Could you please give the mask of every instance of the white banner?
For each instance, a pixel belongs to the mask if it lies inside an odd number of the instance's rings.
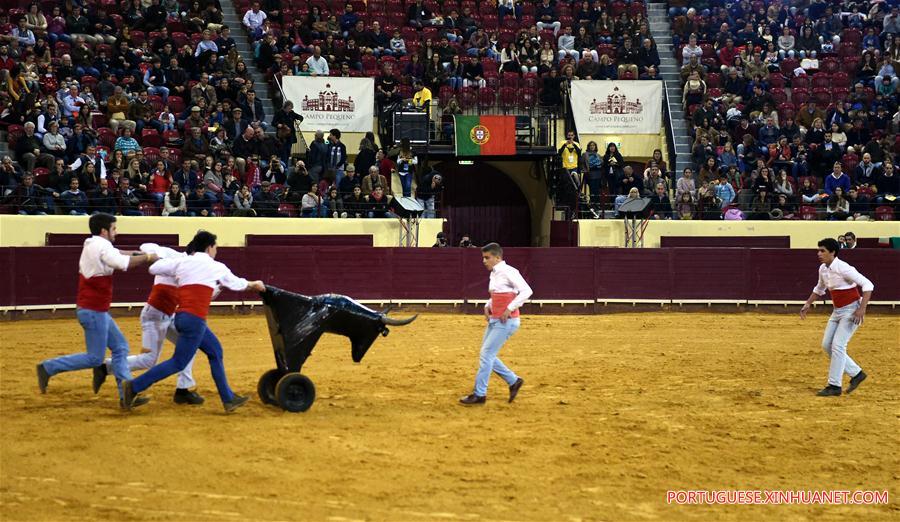
[[[623,81],[576,80],[571,83],[571,100],[575,123],[579,134],[659,134],[661,129],[662,81],[643,81],[637,80]]]
[[[283,78],[283,88],[286,99],[294,103],[294,110],[304,118],[300,126],[302,131],[323,130],[326,134],[331,129],[335,128],[343,132],[369,132],[373,129],[374,106],[374,78],[302,77],[288,76]]]

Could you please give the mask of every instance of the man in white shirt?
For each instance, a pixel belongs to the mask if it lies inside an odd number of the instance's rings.
[[[81,107],[84,106],[85,102],[83,98],[79,96],[78,87],[73,85],[69,88],[69,92],[63,99],[63,115],[69,118],[73,118],[76,113],[80,111]]]
[[[818,392],[818,396],[839,396],[842,392],[842,377],[845,372],[851,377],[847,393],[853,392],[867,376],[858,365],[847,353],[847,345],[858,327],[862,324],[868,303],[871,297],[874,287],[873,283],[861,274],[852,266],[836,257],[840,246],[836,239],[827,238],[818,242],[818,257],[821,263],[818,273],[818,282],[800,312],[801,320],[805,318],[813,302],[825,295],[827,289],[830,293],[834,308],[826,328],[822,344],[823,348],[831,359],[827,386]]]
[[[534,293],[519,271],[502,261],[503,251],[498,243],[490,243],[482,247],[483,265],[491,271],[489,285],[490,299],[486,304],[484,312],[488,324],[483,338],[480,356],[480,364],[476,377],[473,393],[460,399],[460,403],[467,405],[485,404],[489,378],[492,371],[496,373],[506,381],[509,386],[509,402],[513,402],[524,381],[505,365],[497,356],[503,345],[520,327],[519,308]]]
[[[306,62],[308,65],[311,73],[320,76],[325,76],[329,75],[329,65],[326,59],[321,54],[321,47],[315,45],[313,55],[309,57]]]
[[[246,12],[242,21],[243,24],[251,34],[256,33],[263,24],[267,17],[266,13],[260,10],[260,2],[253,2],[251,9]]]
[[[137,266],[154,262],[158,258],[153,254],[122,252],[113,246],[117,234],[116,219],[113,215],[100,213],[90,216],[89,226],[92,236],[85,240],[79,263],[79,281],[76,302],[76,314],[85,334],[86,352],[49,359],[37,365],[38,386],[42,394],[46,392],[51,377],[60,373],[93,368],[104,364],[104,356],[108,346],[112,353],[111,368],[119,383],[128,381],[131,377],[127,361],[129,349],[127,341],[109,313],[113,292],[113,274],[116,270],[124,271]]]

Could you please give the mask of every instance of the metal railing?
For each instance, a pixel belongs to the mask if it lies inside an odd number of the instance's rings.
[[[666,132],[667,150],[669,157],[668,165],[670,169],[676,176],[682,166],[677,165],[677,153],[675,141],[674,126],[672,119],[669,101],[667,80],[662,80],[664,97],[663,102],[663,108]]]

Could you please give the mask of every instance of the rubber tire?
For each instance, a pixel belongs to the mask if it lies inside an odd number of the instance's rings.
[[[279,380],[283,375],[283,372],[277,369],[271,369],[263,374],[259,380],[257,390],[259,398],[263,404],[272,405],[279,405],[275,394],[276,387]]]
[[[299,373],[290,373],[283,376],[278,382],[276,388],[275,393],[279,406],[286,411],[294,413],[307,411],[312,405],[315,399],[315,388],[311,380],[307,377]]]

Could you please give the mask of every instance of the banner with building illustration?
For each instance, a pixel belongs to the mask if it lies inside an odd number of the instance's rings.
[[[611,81],[577,80],[572,82],[571,93],[571,103],[578,134],[625,134],[659,134],[662,120],[661,115],[663,94],[661,81]]]
[[[301,130],[308,131],[337,129],[343,132],[371,132],[374,113],[374,78],[312,77],[288,76],[283,78],[283,88],[286,99],[294,103],[294,111],[303,116],[303,120],[300,126]]]

